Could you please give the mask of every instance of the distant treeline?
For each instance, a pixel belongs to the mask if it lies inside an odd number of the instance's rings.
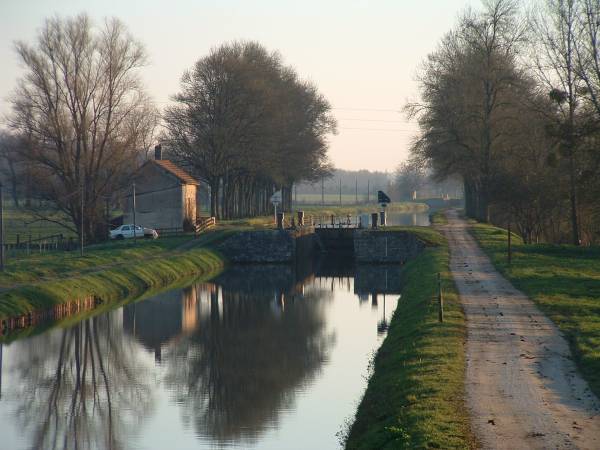
[[[393,201],[402,201],[444,197],[457,198],[462,198],[462,184],[459,179],[451,178],[441,181],[434,178],[430,172],[421,167],[408,163],[402,163],[391,173],[376,171],[358,170],[358,171],[335,169],[327,176],[312,183],[300,183],[294,186],[294,195],[298,196],[298,201],[306,203],[311,202],[320,203],[323,194],[325,203],[332,203],[331,199],[335,198],[333,204],[339,200],[335,196],[343,195],[343,203],[349,203],[353,200],[358,202],[377,201],[377,191],[381,190],[387,193]],[[309,197],[310,201],[304,200]]]
[[[359,201],[365,201],[369,192],[372,200],[376,196],[377,190],[388,191],[393,180],[392,175],[384,172],[361,170],[355,171],[336,169],[330,173],[323,177],[312,182],[305,182],[299,183],[294,189],[299,195],[308,194],[312,196],[319,196],[323,193],[327,195],[339,194],[341,185],[341,194],[355,196],[357,193]]]

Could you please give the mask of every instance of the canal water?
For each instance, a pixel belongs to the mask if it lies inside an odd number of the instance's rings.
[[[409,213],[391,212],[387,214],[387,224],[391,226],[430,226],[430,212],[419,212]]]
[[[382,341],[400,293],[399,266],[354,266],[326,263],[307,268],[284,266],[240,266],[231,268],[210,282],[198,282],[162,293],[80,321],[64,322],[35,335],[0,345],[0,448],[24,449],[339,449],[340,439],[351,420],[365,388],[369,362]]]

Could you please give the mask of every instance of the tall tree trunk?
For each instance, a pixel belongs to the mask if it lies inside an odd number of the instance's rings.
[[[573,245],[580,245],[579,227],[577,211],[577,190],[575,174],[574,159],[573,151],[572,146],[569,153],[569,157],[570,199],[571,219],[572,235]]]

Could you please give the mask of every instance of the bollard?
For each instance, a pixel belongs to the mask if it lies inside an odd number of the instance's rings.
[[[284,213],[282,212],[278,212],[277,215],[277,228],[279,229],[283,229],[284,227]]]
[[[371,216],[371,224],[373,229],[375,229],[377,228],[378,218],[378,213],[372,213]]]
[[[304,211],[297,211],[297,223],[299,227],[304,226]]]
[[[385,209],[380,212],[380,224],[383,228],[384,227],[387,225],[387,217]]]
[[[441,277],[441,273],[438,273],[438,319],[440,323],[444,322],[443,301],[442,284]]]
[[[335,228],[335,216],[333,215],[331,215],[331,222],[332,228]]]

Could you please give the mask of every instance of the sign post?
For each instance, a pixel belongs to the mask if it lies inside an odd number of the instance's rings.
[[[278,222],[277,217],[278,219],[277,210],[278,206],[282,203],[282,191],[280,190],[278,191],[277,191],[271,196],[270,200],[274,207],[274,219],[276,225]]]
[[[391,204],[391,200],[388,195],[383,192],[384,191],[379,190],[378,193],[378,203],[380,203],[382,208],[383,208],[381,212],[380,213],[380,225],[383,226],[387,226],[386,213],[385,209],[390,202]]]

